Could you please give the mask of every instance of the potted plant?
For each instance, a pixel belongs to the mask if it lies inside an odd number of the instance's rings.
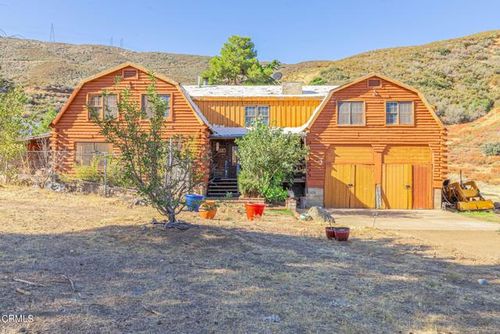
[[[205,200],[207,201],[202,202],[199,207],[199,214],[201,218],[206,219],[213,219],[215,216],[217,212],[218,205],[215,201],[209,200]]]
[[[347,241],[349,237],[350,232],[350,228],[346,227],[335,227],[334,230],[335,239],[338,241]]]

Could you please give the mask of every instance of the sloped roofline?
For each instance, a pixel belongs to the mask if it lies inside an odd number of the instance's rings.
[[[377,73],[370,73],[352,81],[331,90],[315,110],[310,118],[303,126],[303,131],[308,131],[314,123],[319,115],[322,111],[328,102],[332,97],[334,93],[340,91],[360,82],[368,79],[373,77],[377,77],[384,80],[416,93],[421,100],[429,111],[441,129],[445,129],[444,125],[437,115],[433,106],[432,106],[421,92],[414,88],[397,80],[388,77]]]
[[[107,69],[85,79],[80,82],[75,88],[66,102],[50,125],[52,127],[56,125],[62,117],[84,85],[94,80],[120,70],[127,67],[132,67],[138,70],[147,73],[151,73],[148,69],[132,62],[126,62],[111,68]],[[212,128],[208,121],[183,87],[177,82],[163,75],[154,73],[154,77],[160,80],[173,85],[180,91],[191,108],[196,117],[200,123],[205,125],[212,130]]]

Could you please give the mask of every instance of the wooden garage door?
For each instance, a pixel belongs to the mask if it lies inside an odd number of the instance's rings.
[[[375,204],[374,166],[361,164],[333,164],[327,170],[325,177],[325,187],[324,189],[325,207],[340,208],[373,208]]]
[[[413,209],[432,209],[433,205],[432,194],[433,194],[432,187],[432,165],[413,165]]]
[[[382,200],[385,208],[398,209],[427,209],[432,208],[432,154],[429,147],[421,146],[389,146],[384,156],[383,178],[382,189]]]
[[[412,209],[412,164],[385,164],[383,170],[383,189],[382,196],[384,207],[388,209]]]

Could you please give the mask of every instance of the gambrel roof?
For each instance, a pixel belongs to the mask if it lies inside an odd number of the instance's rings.
[[[81,81],[78,86],[74,89],[72,93],[54,120],[51,123],[51,127],[57,124],[84,85],[90,82],[99,78],[128,67],[132,67],[140,71],[147,73],[151,73],[152,72],[145,68],[140,65],[130,62],[126,62],[114,67],[98,73]],[[207,127],[211,128],[211,126],[199,108],[194,102],[184,88],[180,84],[173,80],[163,75],[154,73],[154,77],[160,80],[170,84],[174,86],[179,90],[186,100],[191,108],[193,112],[201,124],[205,124]]]

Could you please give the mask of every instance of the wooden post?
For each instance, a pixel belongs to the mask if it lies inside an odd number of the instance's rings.
[[[375,196],[376,208],[379,209],[383,207],[382,194],[382,190],[383,168],[383,156],[386,146],[387,145],[380,144],[378,145],[372,145],[374,154],[374,166]]]

